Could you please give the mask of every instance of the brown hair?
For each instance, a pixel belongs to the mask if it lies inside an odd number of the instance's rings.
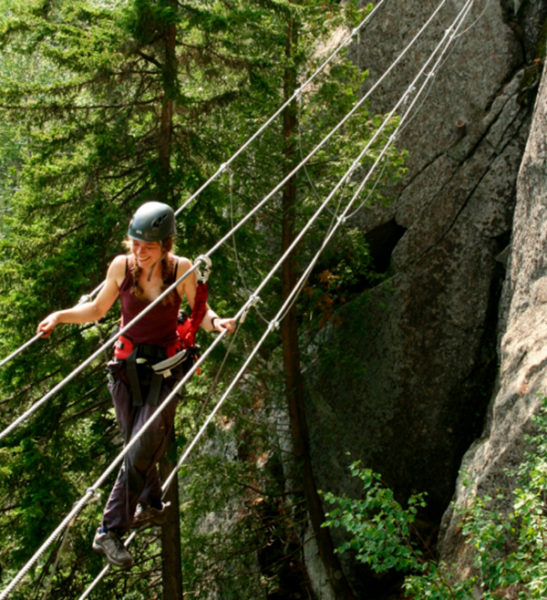
[[[161,265],[161,269],[162,284],[161,291],[162,293],[170,286],[169,279],[174,261],[168,259],[168,255],[173,248],[173,237],[171,236],[161,241],[160,244],[162,252]],[[130,268],[133,280],[131,292],[134,296],[140,300],[145,300],[144,291],[140,285],[139,280],[143,269],[138,265],[136,259],[130,263]],[[173,304],[175,300],[175,290],[172,290],[162,301],[163,305]],[[131,252],[131,245],[133,240],[131,238],[124,240],[124,245],[129,252]]]

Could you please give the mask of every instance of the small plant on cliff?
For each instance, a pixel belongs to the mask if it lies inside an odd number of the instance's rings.
[[[364,485],[364,498],[351,499],[327,493],[323,497],[336,508],[329,512],[325,526],[344,528],[350,535],[350,539],[338,548],[339,552],[353,550],[358,561],[368,564],[378,574],[394,568],[406,574],[404,589],[406,598],[437,600],[470,600],[479,597],[483,600],[539,600],[547,597],[547,400],[544,400],[543,407],[536,417],[537,435],[526,437],[531,449],[518,469],[510,474],[517,483],[512,492],[514,499],[509,514],[498,509],[503,496],[476,498],[465,510],[461,509],[462,532],[467,544],[473,551],[473,573],[463,580],[445,563],[425,560],[422,554],[412,541],[410,535],[418,508],[424,504],[422,495],[412,496],[406,510],[395,500],[392,492],[381,485],[379,476],[355,463],[351,467],[352,475],[360,477]]]
[[[324,494],[325,501],[336,507],[326,513],[327,520],[323,526],[344,528],[351,535],[350,539],[337,548],[337,552],[354,551],[358,561],[368,564],[376,573],[381,573],[394,569],[400,571],[421,570],[422,554],[411,541],[411,533],[418,509],[425,506],[424,494],[418,494],[408,500],[408,508],[404,509],[396,500],[392,491],[382,485],[380,476],[369,469],[362,468],[359,462],[355,462],[349,466],[352,476],[360,478],[363,484],[364,498],[355,499],[344,496],[340,497],[328,492]]]

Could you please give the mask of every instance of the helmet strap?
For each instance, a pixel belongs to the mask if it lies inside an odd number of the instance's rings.
[[[158,259],[151,267],[147,278],[147,282],[150,282],[154,270],[156,266],[161,259]]]

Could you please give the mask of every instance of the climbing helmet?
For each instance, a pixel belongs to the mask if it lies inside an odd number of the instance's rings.
[[[149,201],[140,206],[134,214],[130,222],[128,230],[128,236],[133,239],[146,242],[160,242],[174,235],[175,233],[175,217],[173,209],[166,204],[155,201]]]

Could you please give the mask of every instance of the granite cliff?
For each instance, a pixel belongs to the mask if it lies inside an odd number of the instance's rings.
[[[456,487],[455,504],[462,508],[470,497],[489,495],[493,498],[497,490],[504,490],[504,500],[500,508],[508,513],[512,507],[512,481],[508,472],[522,462],[526,449],[526,435],[534,432],[533,416],[538,410],[547,391],[547,97],[547,75],[544,71],[537,100],[533,123],[518,177],[516,203],[506,279],[503,288],[498,332],[500,365],[494,394],[487,415],[486,425],[482,436],[474,442],[464,457],[461,476]],[[457,514],[452,507],[445,513],[440,541],[441,556],[446,562],[458,564],[461,574],[466,573],[470,567],[471,559],[468,548],[461,539]]]
[[[371,288],[364,283],[362,295],[339,308],[340,326],[328,327],[318,340],[326,352],[308,380],[308,412],[314,466],[320,488],[347,492],[347,463],[356,458],[380,473],[401,499],[416,491],[427,491],[432,537],[456,492],[456,499],[500,483],[506,462],[515,462],[522,447],[519,442],[538,403],[537,394],[547,390],[546,320],[547,276],[545,113],[547,98],[545,75],[539,96],[547,9],[545,3],[493,1],[475,4],[468,22],[430,88],[426,99],[396,143],[409,150],[408,174],[393,192],[390,206],[363,210],[354,220],[368,242],[379,271],[386,272],[384,282]],[[433,10],[432,4],[414,0],[407,2],[387,3],[351,50],[357,63],[370,71],[368,85],[374,83]],[[387,113],[464,2],[448,2],[430,30],[372,100],[371,110]],[[447,560],[459,555],[457,527],[450,511],[444,517],[440,546]],[[456,484],[463,461],[474,482],[469,491]]]

